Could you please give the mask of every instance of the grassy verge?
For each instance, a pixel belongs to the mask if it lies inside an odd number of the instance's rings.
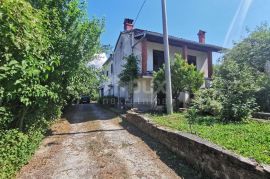
[[[199,117],[195,124],[192,125],[192,132],[199,136],[223,147],[236,153],[249,158],[254,159],[260,163],[270,164],[270,123],[264,123],[257,121],[252,120],[240,123],[231,123],[225,124],[218,121],[212,117]],[[155,115],[149,114],[149,116],[152,120],[158,124],[174,129],[181,131],[187,132],[191,132],[186,118],[183,113],[177,113],[169,116],[165,115]]]

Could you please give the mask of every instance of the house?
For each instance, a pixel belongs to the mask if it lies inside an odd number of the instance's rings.
[[[128,101],[131,101],[127,90],[128,89],[119,85],[119,75],[123,68],[122,66],[125,62],[124,58],[133,53],[138,58],[140,73],[133,99],[135,107],[142,108],[152,108],[161,103],[162,100],[165,99],[164,95],[156,94],[153,89],[152,85],[153,79],[153,72],[159,69],[164,63],[163,34],[140,29],[134,28],[132,19],[124,19],[124,29],[120,34],[113,53],[108,59],[103,66],[104,70],[104,74],[109,78],[100,88],[100,92],[101,96],[112,96],[124,98]],[[205,36],[206,32],[200,30],[198,34],[199,40],[198,42],[176,37],[169,36],[170,59],[173,60],[176,53],[181,54],[186,61],[190,64],[194,64],[199,71],[203,72],[206,80],[211,78],[213,72],[212,63],[212,52],[221,52],[222,47],[205,43]],[[188,94],[184,93],[180,97],[180,101],[184,102],[189,99]]]

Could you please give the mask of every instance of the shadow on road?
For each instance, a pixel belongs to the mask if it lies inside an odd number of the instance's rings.
[[[126,130],[124,129],[113,129],[109,130],[95,130],[80,132],[75,132],[67,133],[63,133],[51,134],[54,136],[70,135],[85,134],[93,133],[102,132],[110,132],[117,131]]]
[[[117,117],[117,115],[113,113],[109,112],[111,113],[106,112],[106,115],[102,115],[102,118],[97,118],[97,115],[94,114],[100,112],[100,111],[96,109],[100,108],[96,106],[99,104],[89,103],[91,104],[77,104],[70,106],[67,107],[64,112],[64,116],[63,117],[67,119],[67,121],[71,124],[75,124],[82,123],[90,121],[101,120],[110,120],[113,118]]]
[[[184,161],[162,144],[160,143],[156,140],[144,133],[128,122],[124,120],[119,124],[126,130],[131,134],[136,136],[142,139],[150,148],[156,152],[156,153],[164,163],[177,173],[181,178],[188,179],[203,179],[202,175],[194,169],[188,166],[188,164]]]

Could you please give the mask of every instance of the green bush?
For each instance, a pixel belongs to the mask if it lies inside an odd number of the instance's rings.
[[[23,133],[15,129],[10,130],[0,131],[0,178],[11,178],[17,170],[19,170],[23,165],[27,163],[33,153],[38,146],[43,136],[40,132],[36,131],[28,134]]]
[[[235,61],[240,67],[244,66],[248,66],[252,73],[255,78],[260,80],[252,81],[261,87],[255,94],[256,101],[259,106],[261,111],[270,112],[270,86],[269,65],[266,65],[269,63],[270,49],[270,29],[267,24],[263,24],[259,26],[253,31],[249,34],[247,38],[243,39],[242,41],[238,43],[230,50],[225,55],[225,59],[230,59]]]
[[[240,121],[249,118],[254,111],[257,110],[257,106],[255,96],[255,92],[259,90],[259,86],[258,85],[257,80],[260,80],[253,75],[252,71],[249,67],[245,65],[241,65],[241,66],[234,61],[230,59],[225,59],[216,74],[213,83],[215,91],[216,89],[220,95],[220,100],[222,105],[221,116],[222,120],[227,121]]]
[[[192,101],[192,108],[196,109],[197,113],[201,114],[202,115],[209,115],[218,116],[220,113],[222,108],[222,104],[220,102],[220,98],[216,90],[212,88],[208,89],[202,89],[195,93],[195,97]]]

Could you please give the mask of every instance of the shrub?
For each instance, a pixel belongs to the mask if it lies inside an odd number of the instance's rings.
[[[192,133],[192,124],[193,126],[198,118],[197,113],[198,111],[194,108],[191,107],[191,108],[187,110],[186,117],[187,117],[187,121],[189,125],[190,132]]]
[[[27,162],[39,144],[41,140],[43,135],[38,131],[35,131],[29,134],[25,134],[15,129],[11,129],[13,130],[0,131],[0,178],[11,178],[17,170],[19,170],[21,166],[22,166],[27,163]]]
[[[213,82],[214,88],[219,91],[222,107],[221,116],[222,120],[229,121],[240,121],[246,119],[250,117],[253,111],[257,109],[256,100],[254,94],[259,88],[256,81],[259,80],[253,74],[250,68],[245,65],[241,65],[241,66],[234,61],[229,59],[225,59],[217,72]]]
[[[269,74],[269,67],[270,45],[270,29],[267,24],[263,24],[258,26],[254,31],[250,33],[248,37],[244,39],[240,42],[235,44],[233,48],[225,54],[225,59],[230,59],[234,61],[241,66],[247,66],[253,71],[253,76],[258,79],[262,79],[262,81],[259,80],[253,81],[253,83],[258,82],[258,85],[262,88],[255,94],[256,101],[260,107],[260,110],[265,111],[270,111],[270,88],[269,83],[270,79]],[[268,77],[263,77],[266,75]]]
[[[216,116],[220,114],[222,108],[222,104],[220,102],[220,98],[216,90],[212,88],[208,89],[202,89],[195,93],[195,97],[192,101],[192,107],[197,110],[198,113],[204,115],[211,115]]]

